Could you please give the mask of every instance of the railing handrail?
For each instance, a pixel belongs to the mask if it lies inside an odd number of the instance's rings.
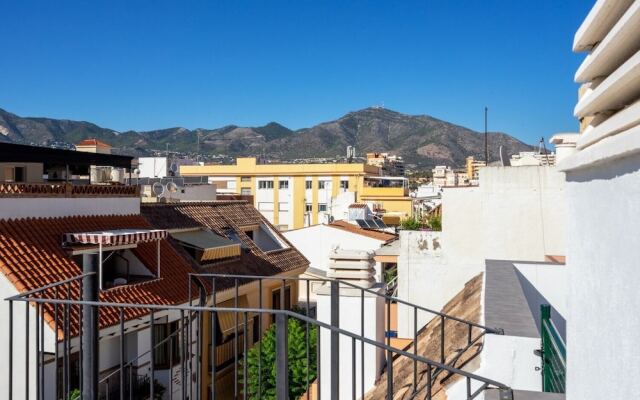
[[[397,303],[405,305],[451,320],[466,324],[483,330],[489,333],[502,335],[504,333],[502,329],[498,328],[491,328],[475,322],[466,320],[438,311],[433,310],[395,297],[382,294],[377,291],[359,286],[353,283],[343,280],[337,280],[342,284],[364,291]],[[289,280],[313,282],[331,282],[335,279],[321,278],[280,277],[274,276],[244,275],[226,274],[202,273],[190,273],[190,276],[215,278],[238,279],[248,279],[255,280],[262,279],[283,281],[284,280]]]
[[[289,310],[283,310],[258,308],[220,307],[204,306],[170,305],[123,303],[61,299],[53,299],[37,297],[25,297],[21,295],[5,298],[5,301],[16,301],[31,302],[43,304],[76,305],[98,307],[129,308],[167,311],[168,310],[196,312],[218,312],[251,313],[278,315],[294,318],[341,335],[346,336],[392,353],[406,357],[414,361],[423,363],[444,371],[488,384],[500,389],[510,389],[507,385],[427,358],[388,345],[323,322]]]

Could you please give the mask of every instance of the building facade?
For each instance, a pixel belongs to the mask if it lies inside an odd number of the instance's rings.
[[[568,215],[567,232],[568,236],[567,257],[570,297],[568,326],[567,399],[636,398],[640,385],[636,377],[640,374],[639,355],[635,333],[640,327],[640,320],[636,317],[640,301],[637,291],[640,280],[637,263],[640,253],[640,211],[638,199],[640,186],[640,0],[598,0],[594,5],[575,34],[573,51],[587,53],[575,76],[575,80],[582,85],[574,114],[581,124],[581,133],[576,145],[577,152],[557,163],[566,176]],[[594,380],[593,365],[617,365],[623,368],[601,369]],[[593,218],[599,214],[605,218]]]
[[[412,215],[412,200],[408,195],[407,179],[400,177],[382,177],[379,168],[371,165],[355,163],[301,164],[259,164],[255,158],[238,158],[235,165],[180,165],[180,175],[185,177],[194,176],[208,176],[209,181],[238,195],[253,196],[255,207],[273,224],[281,230],[294,229],[345,218],[348,212],[348,206],[355,202],[367,203],[371,209],[384,216],[402,219]]]

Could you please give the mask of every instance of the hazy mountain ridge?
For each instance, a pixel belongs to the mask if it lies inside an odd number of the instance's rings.
[[[119,132],[98,126],[89,122],[43,118],[21,117],[0,109],[0,141],[7,141],[40,145],[72,144],[89,137],[95,137],[118,148],[118,152],[136,155],[150,154],[150,150],[164,150],[168,144],[171,151],[195,153],[199,142],[200,154],[226,154],[231,156],[260,155],[283,160],[316,157],[333,157],[346,154],[346,146],[353,145],[359,155],[373,151],[385,151],[403,156],[407,164],[425,167],[442,164],[462,167],[466,156],[471,155],[484,158],[484,135],[463,127],[425,115],[412,116],[381,108],[368,108],[359,111],[351,112],[336,120],[322,123],[312,127],[293,131],[278,123],[272,122],[260,127],[244,127],[230,125],[214,129],[189,129],[178,127],[148,131],[133,131]],[[530,150],[530,146],[504,133],[494,133],[489,134],[489,146],[492,159],[497,159],[499,145],[504,146],[507,154]]]

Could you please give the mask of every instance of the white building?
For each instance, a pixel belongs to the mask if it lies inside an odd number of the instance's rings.
[[[585,400],[607,398],[626,399],[637,398],[640,391],[640,363],[640,349],[636,344],[640,321],[637,311],[640,307],[638,258],[640,254],[640,116],[640,0],[598,0],[574,36],[573,50],[588,53],[575,75],[576,82],[582,83],[581,96],[573,112],[581,122],[581,134],[577,142],[577,152],[557,165],[566,174],[567,210],[567,259],[570,277],[569,290],[571,297],[567,330],[568,341],[567,400]],[[593,366],[613,365],[617,368],[598,368],[598,373],[594,374]]]

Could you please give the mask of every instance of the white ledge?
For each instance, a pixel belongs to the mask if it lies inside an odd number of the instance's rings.
[[[640,126],[637,126],[613,136],[608,137],[593,145],[577,152],[568,157],[558,164],[557,169],[563,172],[569,172],[594,166],[600,164],[629,156],[640,152]]]
[[[579,118],[590,115],[594,115],[600,112],[614,110],[622,108],[640,96],[640,51],[638,51],[622,65],[618,68],[590,93],[584,95],[577,104],[574,110],[574,115]]]
[[[608,75],[635,53],[640,47],[640,2],[634,2],[601,42],[597,46],[593,52],[587,56],[575,74],[575,81],[579,83],[591,81],[595,78]]]
[[[601,41],[607,33],[623,14],[626,10],[633,2],[633,0],[598,0],[589,13],[574,36],[573,51],[577,52],[589,50],[595,44]]]
[[[609,136],[611,136],[626,130],[640,124],[640,100],[635,102],[635,103],[613,115],[593,128],[586,130],[581,134],[576,147],[580,150],[592,145],[597,142]]]

